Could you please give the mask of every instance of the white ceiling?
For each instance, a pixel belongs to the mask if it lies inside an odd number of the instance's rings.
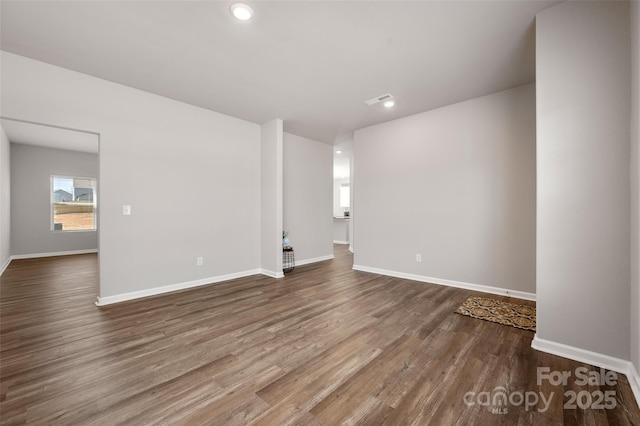
[[[99,147],[99,135],[92,133],[62,128],[2,118],[0,121],[1,128],[5,131],[10,142],[15,143],[59,149],[92,153],[98,153]]]
[[[558,2],[538,1],[477,1],[247,1],[255,11],[255,18],[248,22],[235,21],[228,12],[232,1],[61,1],[1,1],[1,46],[4,50],[258,123],[282,117],[286,131],[330,144],[347,140],[356,129],[535,81],[534,17],[537,12]],[[387,111],[380,105],[368,108],[363,101],[389,92],[397,98],[396,108]]]

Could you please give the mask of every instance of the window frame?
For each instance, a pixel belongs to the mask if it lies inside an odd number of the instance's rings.
[[[98,228],[98,198],[97,194],[98,180],[96,177],[89,177],[55,174],[51,174],[49,181],[49,203],[50,211],[49,215],[50,221],[50,232],[55,233],[66,233],[89,232],[97,232]],[[79,180],[83,179],[93,181],[95,185],[93,189],[93,229],[77,229],[67,230],[63,229],[59,230],[54,229],[55,218],[54,197],[54,178],[64,179]],[[73,197],[76,194],[72,194]]]

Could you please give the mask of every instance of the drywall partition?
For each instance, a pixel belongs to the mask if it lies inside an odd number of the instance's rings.
[[[51,232],[51,192],[50,179],[52,175],[94,178],[98,177],[99,159],[97,154],[71,151],[17,144],[11,144],[11,254],[15,257],[29,257],[58,254],[98,251],[98,231]]]
[[[537,92],[537,293],[538,323],[533,347],[566,355],[598,364],[598,358],[611,361],[610,368],[616,368],[614,360],[629,360],[630,352],[630,230],[629,173],[630,85],[629,4],[625,2],[566,2],[539,13],[536,20]]]
[[[260,267],[260,129],[259,125],[2,51],[1,57],[2,116],[100,133],[100,242],[100,305],[256,273]],[[131,215],[123,215],[123,205],[131,205]],[[197,266],[197,257],[203,257],[203,265]]]
[[[630,332],[631,338],[631,359],[635,366],[636,372],[640,373],[640,2],[631,2],[631,26],[632,30],[631,41],[632,80],[631,137],[631,165],[632,169],[631,182],[631,236],[632,240],[631,261],[631,328]]]
[[[10,143],[4,130],[0,126],[0,275],[9,264],[11,258],[10,245],[11,236],[10,227],[10,210],[11,206],[10,195],[10,183],[11,179],[10,172]]]
[[[350,194],[350,215],[349,238],[349,249],[353,254],[354,250],[354,230],[356,217],[355,213],[354,202],[354,191],[356,191],[355,179],[355,175],[354,171],[355,167],[355,160],[353,154],[350,158],[350,172],[351,170],[350,183],[351,187]]]
[[[260,129],[260,217],[260,269],[263,274],[276,278],[283,278],[282,265],[283,200],[283,123],[281,119],[276,119],[262,125]]]
[[[289,240],[295,251],[296,265],[333,258],[332,233],[333,235],[332,206],[333,146],[284,132],[284,206],[283,229],[289,233]]]
[[[519,296],[533,299],[535,291],[535,86],[530,84],[501,92],[367,128],[355,132],[354,175],[355,238],[354,268],[425,281]]]

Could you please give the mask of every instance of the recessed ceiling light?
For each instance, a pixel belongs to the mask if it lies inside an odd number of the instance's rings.
[[[384,102],[384,107],[389,108],[393,107],[395,104],[395,100],[391,99]]]
[[[237,3],[230,6],[230,10],[233,16],[240,20],[245,21],[250,20],[253,16],[254,13],[252,8],[245,4],[241,3]]]
[[[343,152],[341,150],[337,150],[336,152],[335,150],[336,154],[340,154]]]

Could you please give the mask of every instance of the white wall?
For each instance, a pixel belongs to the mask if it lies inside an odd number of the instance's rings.
[[[50,175],[72,176],[98,178],[98,155],[84,152],[78,152],[15,144],[11,144],[11,255],[30,255],[98,249],[98,231],[76,232],[51,232],[51,188]],[[98,201],[100,196],[98,188]]]
[[[535,293],[535,86],[531,84],[356,131],[355,136],[354,204],[355,210],[355,263],[357,267],[374,268],[422,277]],[[422,254],[422,263],[415,262],[417,253]]]
[[[296,263],[329,258],[333,257],[332,230],[333,223],[332,214],[333,146],[284,132],[284,222],[283,229],[289,232],[288,237],[295,251],[295,257]]]
[[[277,278],[283,276],[282,267],[282,245],[283,211],[283,120],[276,119],[261,125],[260,182],[261,187],[260,196],[261,243],[260,248],[262,273]]]
[[[631,332],[631,359],[635,366],[636,371],[640,372],[640,222],[640,176],[639,172],[640,166],[640,2],[631,2],[632,30],[631,44],[632,60],[632,81],[631,138],[631,165],[632,169],[631,190],[631,248]]]
[[[132,292],[142,292],[162,286],[193,282],[209,282],[211,278],[255,272],[260,268],[260,126],[252,123],[8,53],[1,52],[1,70],[2,116],[100,133],[100,283],[102,298]],[[132,205],[132,216],[122,216],[123,204]],[[204,266],[195,266],[198,255],[204,258]]]
[[[11,204],[10,197],[10,143],[4,130],[0,126],[0,275],[9,263],[11,254],[10,247],[11,234],[10,229],[11,224],[10,213]]]
[[[350,168],[351,172],[350,181],[350,215],[348,231],[349,239],[349,249],[353,254],[354,248],[354,231],[356,218],[355,215],[354,196],[354,192],[357,191],[355,183],[355,175],[354,170],[355,160],[352,154],[350,157]]]
[[[630,258],[629,147],[630,85],[629,4],[624,2],[566,2],[537,14],[537,161],[538,191],[537,264],[538,318],[536,338],[627,360],[630,353]]]

